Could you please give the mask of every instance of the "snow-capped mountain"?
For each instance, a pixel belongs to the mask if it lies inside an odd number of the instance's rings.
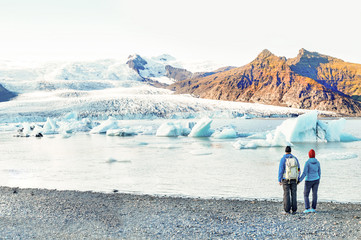
[[[143,82],[149,80],[166,84],[170,84],[176,81],[167,75],[166,66],[182,69],[185,64],[171,56],[165,54],[155,57],[147,58],[136,54],[131,56],[126,60],[118,59],[120,60],[111,59],[83,62],[50,63],[29,68],[16,66],[7,62],[0,63],[0,82],[7,90],[18,93],[25,93],[35,91],[63,89],[84,90],[94,90],[124,86],[128,86],[139,85],[139,82]],[[220,65],[206,63],[198,63],[199,68],[193,68],[200,72],[215,70]]]
[[[231,117],[243,116],[245,113],[261,116],[300,114],[306,111],[295,109],[240,103],[225,102],[195,98],[188,95],[174,95],[173,91],[159,87],[174,83],[181,74],[200,74],[183,69],[184,64],[168,54],[149,58],[138,55],[131,55],[126,61],[113,59],[83,62],[51,63],[31,68],[0,68],[0,82],[6,90],[19,94],[9,102],[0,102],[0,122],[17,121],[43,121],[48,117],[56,117],[75,111],[82,117],[92,117],[104,119],[111,115],[120,118],[134,119],[147,118],[186,118],[204,116],[220,117],[224,116]],[[212,66],[208,63],[200,64],[199,72],[207,70],[206,66]],[[214,65],[213,70],[219,67]]]

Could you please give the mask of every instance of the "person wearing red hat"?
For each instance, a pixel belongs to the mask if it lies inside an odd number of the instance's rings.
[[[304,171],[299,180],[300,182],[305,178],[306,178],[304,187],[304,191],[305,209],[304,213],[307,213],[316,212],[317,202],[317,198],[318,198],[317,194],[321,176],[321,169],[319,161],[315,158],[315,151],[312,149],[308,152],[309,158],[306,163],[304,167]],[[310,208],[309,195],[312,188],[312,208]]]

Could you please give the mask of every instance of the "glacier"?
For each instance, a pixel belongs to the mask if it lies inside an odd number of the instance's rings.
[[[41,65],[34,65],[30,67],[16,66],[0,63],[0,83],[9,90],[18,93],[17,97],[10,101],[0,103],[0,123],[42,122],[46,122],[48,118],[60,118],[72,111],[79,117],[95,120],[105,120],[109,117],[113,117],[119,120],[126,119],[199,119],[208,117],[213,119],[228,118],[240,118],[247,119],[255,117],[285,117],[296,116],[309,111],[305,110],[249,103],[221,101],[196,98],[187,94],[177,95],[171,90],[153,86],[157,82],[167,85],[175,81],[165,76],[165,66],[170,65],[174,67],[188,69],[193,72],[214,70],[220,66],[208,62],[188,63],[182,62],[169,55],[164,54],[156,57],[142,57],[146,62],[144,69],[137,72],[128,66],[125,59],[108,59],[92,61],[62,62],[54,62]],[[83,123],[84,131],[88,129],[90,123]],[[322,112],[327,115],[334,116],[333,112]],[[59,129],[63,132],[71,132],[71,130]]]

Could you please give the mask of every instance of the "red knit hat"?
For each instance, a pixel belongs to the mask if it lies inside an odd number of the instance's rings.
[[[315,151],[312,149],[311,149],[308,154],[309,156],[309,158],[315,158]]]

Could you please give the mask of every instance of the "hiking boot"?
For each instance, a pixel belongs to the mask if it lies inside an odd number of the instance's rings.
[[[304,213],[311,213],[312,212],[311,209],[307,209],[302,212]]]
[[[297,211],[293,211],[292,214],[293,215],[297,214]]]
[[[316,213],[316,210],[311,208],[311,210],[309,210],[313,213]]]

